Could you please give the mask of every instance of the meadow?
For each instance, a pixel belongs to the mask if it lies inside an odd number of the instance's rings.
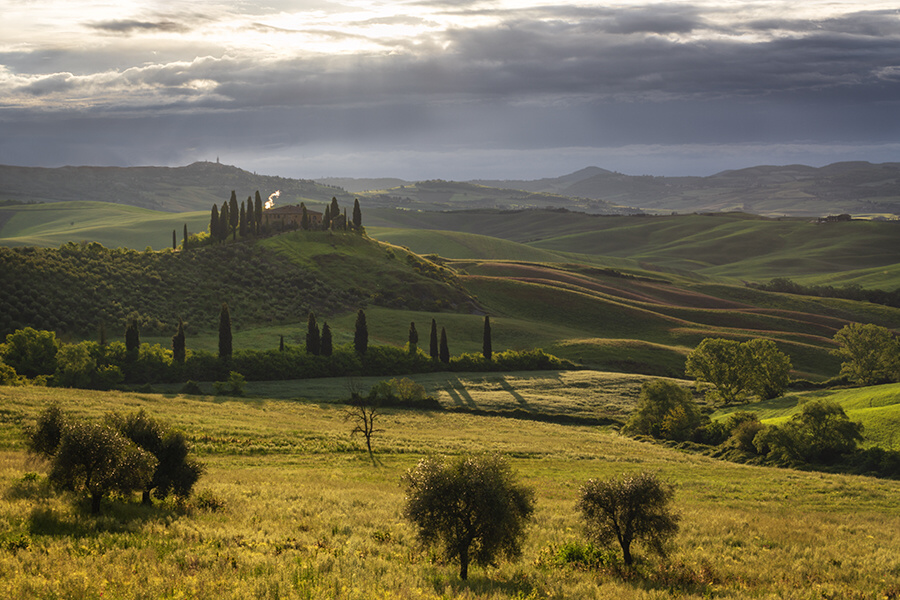
[[[896,598],[900,590],[900,517],[895,508],[899,482],[738,465],[631,440],[610,429],[438,412],[387,410],[374,441],[378,466],[372,467],[360,441],[352,439],[340,405],[276,399],[225,400],[213,397],[1,387],[3,429],[0,439],[0,593],[4,597],[55,598],[635,598]],[[49,401],[59,402],[74,415],[97,419],[108,411],[128,412],[143,409],[186,430],[208,471],[198,484],[199,494],[185,506],[170,502],[148,508],[132,503],[108,503],[101,518],[88,518],[82,505],[45,488],[44,466],[25,455],[20,430]],[[417,545],[412,528],[400,517],[404,498],[399,476],[426,454],[453,455],[463,452],[499,452],[508,456],[520,478],[536,490],[537,508],[520,560],[473,570],[465,583],[438,555]],[[640,470],[653,470],[675,485],[681,530],[667,560],[640,551],[637,568],[627,571],[615,560],[594,568],[569,564],[560,548],[583,540],[575,503],[578,487],[589,478]]]

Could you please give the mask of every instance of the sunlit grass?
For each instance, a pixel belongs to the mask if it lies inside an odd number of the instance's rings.
[[[890,597],[900,578],[900,515],[896,512],[897,482],[731,464],[642,443],[596,428],[457,414],[387,411],[374,441],[378,467],[372,467],[359,440],[351,440],[339,406],[278,400],[220,401],[211,398],[0,387],[4,410],[0,462],[0,596],[12,598],[559,598],[759,598]],[[21,427],[52,399],[74,414],[96,419],[109,410],[130,411],[142,408],[187,429],[209,471],[197,488],[225,502],[224,509],[214,512],[162,504],[149,509],[119,502],[105,505],[101,519],[90,519],[78,506],[44,488],[44,467],[27,457],[16,439]],[[469,582],[459,581],[454,568],[416,545],[412,529],[401,517],[403,494],[398,477],[423,455],[495,450],[510,456],[516,473],[537,491],[537,511],[519,561],[471,571]],[[644,469],[655,470],[676,485],[676,504],[683,524],[668,562],[642,552],[638,569],[630,576],[613,567],[594,572],[554,564],[555,546],[582,538],[575,503],[578,487],[588,478]],[[25,480],[28,472],[38,473],[38,481]]]

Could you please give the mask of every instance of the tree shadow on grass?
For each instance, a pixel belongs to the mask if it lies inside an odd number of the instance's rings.
[[[492,597],[496,595],[512,598],[526,598],[541,594],[540,590],[523,575],[516,575],[506,578],[492,578],[486,575],[474,575],[463,581],[457,576],[446,576],[442,574],[434,574],[430,580],[436,593],[451,597],[467,596],[482,597]]]
[[[105,533],[134,533],[140,531],[147,523],[164,521],[180,516],[180,512],[169,507],[157,505],[146,506],[135,503],[127,503],[104,501],[103,512],[99,515],[90,515],[90,500],[79,497],[73,504],[73,510],[67,511],[54,510],[48,503],[41,503],[33,507],[27,519],[27,528],[30,535],[57,537],[87,538],[96,537]]]

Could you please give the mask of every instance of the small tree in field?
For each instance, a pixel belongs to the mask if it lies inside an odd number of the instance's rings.
[[[232,328],[230,314],[227,303],[223,303],[220,311],[219,326],[219,333],[218,356],[221,361],[227,361],[231,359],[233,351],[232,340]]]
[[[355,326],[354,343],[354,347],[357,354],[362,355],[366,353],[368,346],[368,331],[366,317],[364,312],[361,308],[358,312]]]
[[[450,361],[450,354],[448,344],[446,331],[444,327],[441,328],[439,351],[439,355],[440,361],[448,365]]]
[[[362,397],[357,393],[353,393],[344,414],[345,421],[351,421],[354,426],[351,432],[351,437],[360,434],[364,437],[368,454],[374,466],[376,462],[372,447],[372,436],[378,431],[375,427],[375,421],[380,415],[380,404],[376,395],[370,395],[366,398]]]
[[[411,322],[408,332],[408,351],[410,355],[415,355],[417,352],[417,346],[419,339],[417,331],[414,322]]]
[[[58,487],[76,492],[85,492],[90,496],[92,514],[99,514],[103,497],[113,492],[125,494],[144,489],[152,478],[157,462],[151,454],[142,450],[112,427],[100,424],[83,422],[70,422],[64,427],[58,447],[51,460],[51,469],[48,479]]]
[[[306,352],[315,355],[320,355],[321,339],[320,331],[316,321],[316,318],[313,312],[310,312],[308,316],[308,322],[306,338]]]
[[[483,355],[486,361],[490,361],[492,358],[492,337],[490,320],[487,314],[484,319],[483,332]]]
[[[470,562],[483,565],[494,564],[499,557],[517,558],[521,553],[521,544],[526,526],[532,516],[534,508],[533,491],[517,482],[507,462],[499,456],[464,456],[448,463],[436,458],[425,458],[401,477],[407,491],[404,514],[417,528],[418,536],[423,543],[439,545],[448,559],[458,561],[460,565],[460,578],[466,580]]]
[[[438,360],[439,356],[439,345],[437,327],[436,320],[432,319],[431,325],[430,336],[429,353],[430,357],[434,360]]]
[[[320,352],[322,356],[331,356],[333,353],[333,340],[331,330],[326,320],[323,325],[321,333],[320,348]]]
[[[642,473],[601,480],[591,479],[581,487],[578,505],[585,523],[588,536],[597,542],[606,545],[615,540],[622,547],[624,564],[629,565],[633,563],[631,547],[634,542],[641,542],[664,557],[668,541],[678,532],[678,517],[672,513],[670,504],[674,496],[674,489],[660,481],[653,473]]]
[[[183,321],[179,317],[178,326],[176,333],[172,338],[173,352],[173,360],[179,364],[184,364],[186,357],[186,341]]]

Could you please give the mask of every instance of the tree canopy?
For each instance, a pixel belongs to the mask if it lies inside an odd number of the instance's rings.
[[[842,359],[841,375],[859,384],[867,385],[889,381],[900,381],[900,341],[887,328],[872,324],[851,323],[837,332],[834,337],[839,347],[832,352]]]
[[[697,381],[711,384],[715,389],[715,396],[727,405],[743,400],[747,395],[754,394],[766,399],[777,397],[783,393],[789,382],[789,373],[792,366],[790,360],[771,340],[755,339],[743,343],[731,340],[712,338],[706,338],[687,356],[685,372],[689,376],[694,377]]]

